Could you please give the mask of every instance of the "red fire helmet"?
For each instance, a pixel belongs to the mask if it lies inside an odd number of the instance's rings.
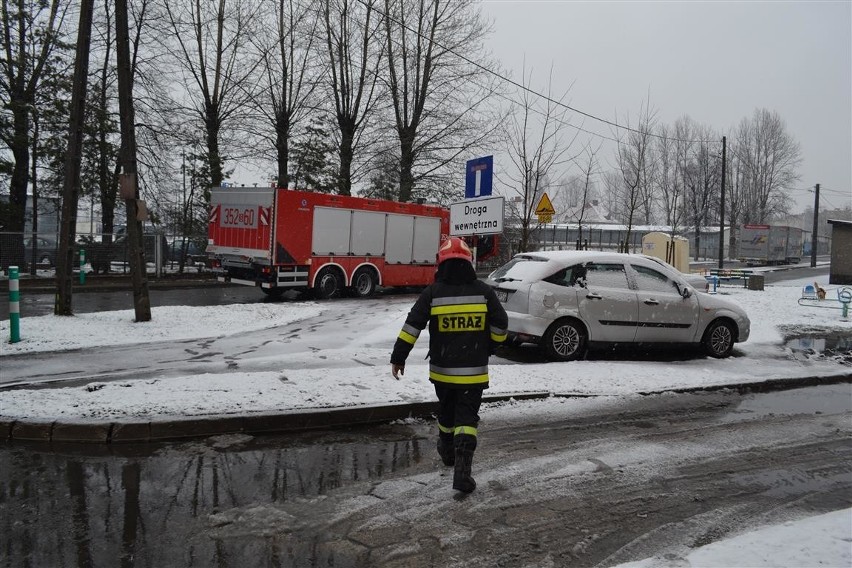
[[[466,242],[460,238],[456,237],[452,237],[443,242],[438,252],[438,262],[439,264],[446,260],[453,258],[462,258],[472,263],[472,253]]]

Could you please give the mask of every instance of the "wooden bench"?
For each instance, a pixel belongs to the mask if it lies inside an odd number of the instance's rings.
[[[709,275],[704,276],[709,282],[719,284],[733,282],[742,282],[743,288],[748,286],[749,277],[753,275],[755,271],[740,269],[717,269],[709,269]]]

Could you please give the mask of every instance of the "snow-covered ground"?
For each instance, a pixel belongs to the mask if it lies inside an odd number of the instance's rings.
[[[650,558],[618,565],[614,568],[689,568],[708,567],[731,568],[849,568],[852,564],[852,509],[846,509],[779,525],[769,526],[687,551],[674,559],[669,553],[663,558]]]
[[[290,409],[321,408],[428,401],[434,397],[433,387],[426,381],[428,333],[424,333],[410,355],[403,380],[397,382],[390,376],[389,353],[411,305],[395,298],[391,315],[353,341],[343,341],[345,348],[301,355],[298,361],[281,356],[279,372],[223,371],[157,380],[126,380],[91,384],[87,387],[0,391],[0,416],[13,418],[118,419],[125,417],[168,417],[243,412],[280,412]],[[735,347],[735,356],[722,360],[698,356],[678,361],[631,360],[629,355],[618,359],[518,365],[497,357],[492,357],[490,394],[512,394],[530,391],[599,396],[625,396],[649,392],[789,378],[850,374],[852,368],[830,357],[808,356],[784,347],[784,337],[798,332],[852,336],[852,322],[842,320],[840,310],[797,305],[803,285],[812,282],[790,281],[758,291],[726,286],[719,291],[743,305],[753,323],[750,340]],[[171,306],[152,309],[152,322],[135,323],[133,310],[81,314],[71,317],[44,316],[21,319],[21,342],[9,343],[9,320],[0,322],[0,368],[3,356],[31,353],[35,375],[39,353],[127,344],[140,344],[242,334],[248,331],[282,326],[335,309],[335,302],[278,303],[241,304],[230,308]],[[368,365],[331,365],[328,361],[370,361]],[[835,287],[825,285],[829,298],[836,297]],[[303,364],[306,356],[313,358],[310,365]]]
[[[316,408],[431,400],[435,395],[427,380],[424,357],[428,340],[424,333],[410,357],[403,381],[394,381],[389,367],[369,366],[303,368],[281,357],[281,372],[231,372],[156,379],[92,383],[84,387],[0,391],[0,416],[13,418],[120,419],[124,417],[162,418],[230,412],[280,412],[298,408]],[[719,291],[743,305],[753,322],[750,340],[737,346],[735,356],[722,361],[701,357],[674,362],[611,360],[519,365],[494,356],[491,367],[491,393],[517,393],[527,391],[548,391],[558,394],[588,394],[617,397],[670,389],[819,375],[848,374],[852,369],[830,358],[799,357],[782,343],[785,337],[800,331],[852,336],[852,323],[841,319],[841,310],[798,306],[802,286],[813,282],[802,279],[768,287],[761,292],[726,286]],[[30,354],[37,369],[39,353],[113,345],[138,344],[227,335],[280,326],[335,309],[335,303],[284,303],[240,305],[238,321],[220,307],[154,307],[153,321],[169,321],[169,326],[133,322],[133,310],[84,314],[68,318],[49,316],[22,319],[22,342],[9,344],[9,320],[0,322],[0,369],[5,355]],[[678,558],[654,558],[622,565],[637,568],[664,566],[788,567],[823,566],[845,568],[852,567],[852,508],[816,517],[767,527],[682,553]],[[370,358],[385,362],[410,305],[401,302],[380,328],[363,330],[372,345],[383,344],[386,348],[371,351],[356,341],[350,349],[324,354],[324,358]],[[510,409],[497,406],[483,409],[492,420]],[[823,284],[832,299],[837,288]]]

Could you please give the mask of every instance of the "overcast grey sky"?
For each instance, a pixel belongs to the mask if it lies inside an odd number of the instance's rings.
[[[482,0],[482,13],[495,27],[487,46],[513,78],[519,80],[525,57],[527,68],[533,67],[535,89],[544,92],[552,63],[556,95],[570,88],[568,104],[574,108],[610,120],[629,114],[634,119],[648,94],[659,121],[672,125],[683,114],[724,134],[731,133],[743,117],[751,117],[756,107],[777,111],[802,149],[801,178],[795,196],[797,212],[813,202],[813,194],[803,190],[821,183],[821,203],[841,207],[852,204],[852,4],[851,0],[786,2],[772,1],[591,2],[512,0]],[[612,137],[612,127],[586,119],[582,127]],[[606,159],[613,151],[604,150]]]

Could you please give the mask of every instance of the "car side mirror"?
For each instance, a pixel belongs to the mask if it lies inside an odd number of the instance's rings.
[[[692,295],[692,291],[689,287],[685,286],[684,286],[681,291],[681,296],[685,299],[690,298]]]

